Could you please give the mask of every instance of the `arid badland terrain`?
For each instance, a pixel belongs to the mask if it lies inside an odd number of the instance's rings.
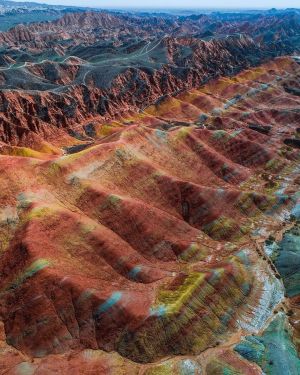
[[[217,12],[185,16],[170,14],[146,14],[119,12],[72,11],[55,20],[18,25],[0,34],[0,374],[31,375],[65,374],[210,375],[296,375],[300,373],[300,172],[300,11],[291,9],[283,11],[239,12]]]

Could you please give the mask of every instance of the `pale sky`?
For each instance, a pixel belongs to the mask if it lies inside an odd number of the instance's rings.
[[[203,1],[195,0],[169,0],[165,1],[157,0],[83,0],[33,0],[34,2],[52,4],[81,6],[86,7],[112,8],[117,7],[124,8],[128,7],[172,8],[176,7],[181,9],[188,8],[242,8],[253,9],[268,8],[300,8],[300,4],[299,0],[252,0],[249,2],[245,2],[245,0],[207,0]],[[20,1],[27,1],[25,0],[17,0]]]

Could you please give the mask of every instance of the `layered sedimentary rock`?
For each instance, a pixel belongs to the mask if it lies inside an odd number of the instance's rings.
[[[299,90],[300,68],[297,57],[273,57],[297,50],[298,12],[287,12],[254,18],[250,14],[191,17],[145,17],[99,13],[70,14],[57,21],[20,26],[2,35],[0,79],[0,172],[0,373],[51,374],[55,373],[152,374],[271,374],[293,373],[299,369],[299,296],[297,258],[299,239]],[[138,29],[135,40],[129,35]],[[21,44],[23,49],[16,49],[14,44]],[[212,19],[220,21],[213,27]]]
[[[173,95],[183,90],[198,87],[212,78],[222,75],[230,75],[279,55],[291,54],[299,49],[299,13],[295,11],[250,18],[251,22],[245,20],[246,16],[237,16],[229,22],[225,16],[179,17],[143,17],[90,12],[84,13],[71,13],[56,21],[18,26],[5,33],[0,33],[1,54],[0,83],[0,141],[14,145],[31,146],[40,139],[54,141],[58,130],[60,136],[85,136],[85,126],[94,121],[103,121],[125,115],[132,111],[141,110],[168,95]],[[291,91],[297,89],[293,83],[286,88]],[[210,37],[201,37],[209,31]],[[215,21],[219,26],[211,29]]]
[[[249,69],[232,78],[220,78],[196,89],[180,93],[174,98],[168,97],[143,111],[105,124],[96,123],[88,128],[94,140],[81,140],[62,156],[60,148],[44,141],[39,151],[26,147],[2,145],[0,185],[2,189],[1,202],[0,314],[3,321],[1,351],[3,371],[30,371],[35,374],[58,372],[70,373],[80,368],[81,373],[92,371],[153,374],[168,373],[220,374],[224,371],[243,374],[279,373],[281,357],[289,363],[289,369],[297,368],[296,350],[290,337],[284,337],[288,343],[284,348],[279,346],[275,357],[269,358],[270,343],[268,323],[273,313],[280,309],[285,323],[296,339],[296,300],[284,301],[284,285],[290,280],[283,271],[281,258],[290,259],[282,252],[273,257],[268,249],[274,245],[268,234],[284,230],[283,220],[289,228],[297,216],[298,150],[283,144],[286,137],[297,137],[299,98],[283,88],[297,76],[300,67],[290,58],[280,58],[258,68]],[[252,348],[252,339],[241,340],[241,336],[255,333],[259,348]],[[267,135],[250,126],[253,122],[260,127],[269,127]],[[290,235],[287,231],[279,245],[289,252],[285,244]],[[279,316],[272,323],[282,331]],[[69,138],[61,138],[60,143],[70,144]],[[249,346],[260,356],[251,355]],[[262,246],[264,240],[268,240],[265,251]]]
[[[15,192],[14,196],[4,194],[4,199],[13,199],[11,210],[16,214],[17,228],[1,260],[3,313],[8,342],[31,355],[40,356],[78,347],[87,347],[118,351],[123,355],[138,361],[147,362],[168,354],[183,354],[200,351],[215,342],[235,316],[234,306],[238,307],[251,290],[251,276],[246,270],[247,261],[238,256],[228,256],[228,251],[213,240],[242,237],[242,223],[246,226],[246,219],[238,207],[245,194],[254,210],[264,210],[272,200],[237,191],[221,178],[215,175],[207,165],[206,176],[187,169],[189,163],[198,161],[203,174],[207,161],[192,150],[197,146],[202,147],[201,134],[195,130],[189,135],[179,131],[172,134],[134,127],[123,132],[119,140],[98,145],[74,155],[44,162],[21,158],[2,160],[3,175],[2,186],[10,179],[9,188]],[[7,177],[9,162],[13,162],[18,181]],[[212,187],[218,180],[223,181],[222,193]],[[217,208],[208,206],[209,197],[218,203]],[[215,172],[223,166],[216,156]],[[135,179],[134,185],[128,187],[128,178]],[[243,167],[232,165],[232,171]],[[211,262],[202,263],[210,255]],[[184,259],[184,268],[177,262]],[[213,248],[219,248],[219,253],[214,253]],[[188,330],[193,321],[193,331]],[[157,146],[161,152],[155,153]]]

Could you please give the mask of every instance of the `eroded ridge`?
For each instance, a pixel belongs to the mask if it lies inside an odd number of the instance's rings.
[[[0,185],[2,189],[1,204],[0,312],[3,325],[2,357],[6,359],[3,369],[15,370],[26,368],[37,374],[53,371],[71,372],[75,365],[87,372],[97,368],[105,373],[113,368],[115,372],[153,374],[158,372],[174,374],[190,369],[196,373],[219,374],[224,368],[243,374],[259,374],[273,365],[265,365],[265,360],[276,362],[276,358],[267,357],[270,343],[269,324],[279,324],[276,340],[283,336],[291,353],[288,370],[299,367],[292,337],[297,328],[296,315],[288,314],[290,302],[297,314],[297,272],[287,275],[285,266],[290,259],[285,241],[298,235],[294,222],[299,215],[298,148],[284,143],[285,139],[297,139],[299,97],[285,88],[297,85],[299,66],[290,58],[280,58],[263,66],[245,71],[232,78],[221,78],[197,89],[163,101],[136,114],[118,120],[118,130],[104,139],[101,133],[83,150],[72,154],[56,155],[49,148],[39,151],[29,147],[5,146],[1,161]],[[251,352],[258,341],[261,356],[258,360]],[[251,333],[259,337],[243,341],[242,337]],[[104,125],[111,130],[116,124],[111,122]],[[273,321],[273,313],[281,309],[281,313]],[[285,105],[277,110],[279,97]],[[282,238],[273,238],[274,233],[282,233]],[[280,355],[286,356],[279,347]]]

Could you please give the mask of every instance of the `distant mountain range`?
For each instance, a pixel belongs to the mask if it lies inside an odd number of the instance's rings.
[[[26,24],[34,22],[52,21],[61,17],[67,13],[90,11],[99,12],[104,10],[99,8],[58,5],[53,5],[30,2],[23,2],[0,0],[0,31],[5,31],[19,24]],[[120,8],[105,9],[105,11],[117,15],[137,15],[141,17],[157,16],[170,19],[188,17],[196,17],[203,14],[212,16],[217,18],[221,15],[222,20],[232,20],[240,19],[252,21],[258,14],[271,15],[276,15],[281,14],[283,10],[278,10],[274,8],[268,10],[226,9],[195,9],[163,8],[157,9],[153,8],[133,8],[127,7],[118,9]],[[283,11],[285,12],[298,12],[299,10],[292,8]]]
[[[45,21],[50,21],[59,18],[67,12],[71,12],[86,9],[86,8],[73,7],[54,5],[42,4],[31,2],[18,2],[12,1],[0,0],[0,31],[5,31],[14,26],[20,23],[25,23]]]
[[[44,4],[32,2],[22,2],[12,1],[0,0],[0,5],[1,13],[4,14],[16,12],[23,12],[23,13],[32,11],[45,10],[56,10],[73,9],[77,8],[78,10],[78,7],[54,5]]]

